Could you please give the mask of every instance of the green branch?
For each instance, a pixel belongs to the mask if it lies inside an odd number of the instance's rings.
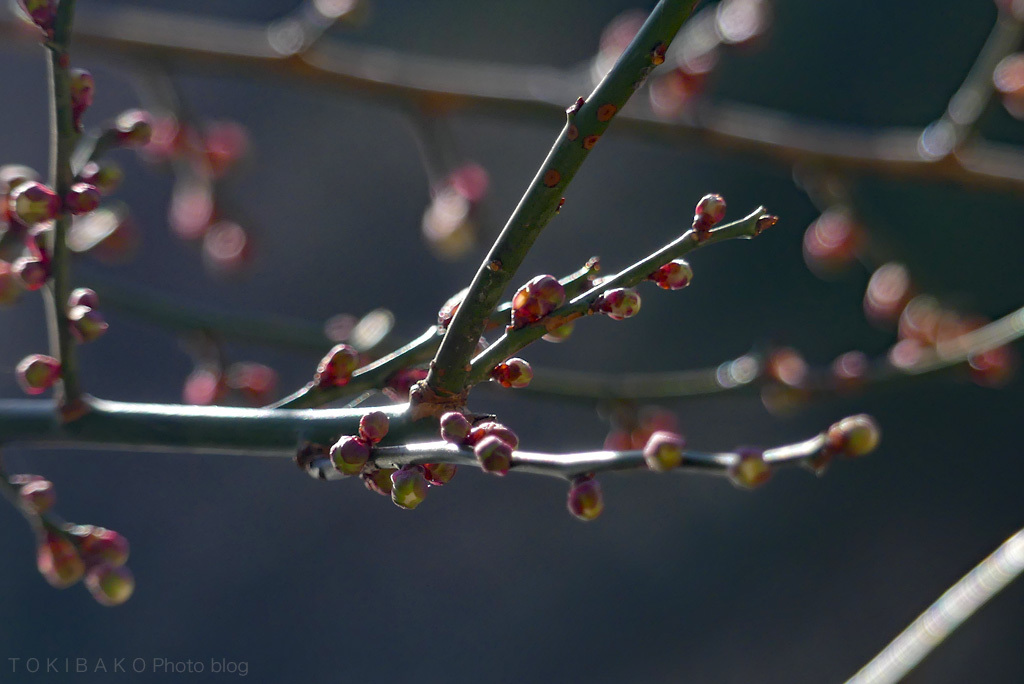
[[[298,445],[303,442],[330,444],[340,436],[357,434],[360,419],[369,409],[280,410],[131,403],[110,401],[82,396],[88,411],[76,421],[67,422],[60,421],[49,400],[0,400],[0,444],[83,445],[100,445],[110,448],[252,455],[294,456]],[[407,405],[372,408],[389,414],[390,428],[384,443],[399,443],[416,435],[436,434],[437,425],[412,423],[407,416]]]
[[[664,52],[698,0],[661,0],[612,69],[582,105],[570,108],[566,124],[510,219],[480,266],[462,306],[452,321],[438,351],[427,379],[427,385],[439,394],[458,395],[466,387],[469,378],[467,363],[475,349],[488,316],[499,302],[503,292],[538,236],[557,211],[564,192],[588,154],[614,118],[656,65],[663,61]]]

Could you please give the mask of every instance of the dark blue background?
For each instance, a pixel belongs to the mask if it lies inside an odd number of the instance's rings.
[[[858,669],[937,596],[1022,524],[1021,382],[997,392],[943,381],[817,405],[784,420],[768,416],[756,399],[718,400],[674,406],[692,446],[710,450],[803,438],[849,412],[876,414],[885,432],[881,450],[858,463],[840,463],[821,480],[790,470],[753,494],[704,477],[605,476],[605,516],[586,526],[566,515],[562,483],[514,474],[503,480],[465,471],[411,514],[349,482],[314,483],[285,461],[235,457],[9,449],[3,455],[10,471],[41,472],[56,483],[64,517],[116,528],[130,538],[138,591],[121,609],[101,608],[80,588],[54,592],[34,570],[33,538],[12,509],[0,524],[0,681],[107,681],[120,675],[11,675],[8,657],[126,658],[245,661],[254,681],[593,682],[838,682]],[[429,258],[418,235],[429,188],[403,118],[355,94],[247,74],[227,76],[189,72],[179,82],[204,117],[235,119],[250,127],[254,158],[233,181],[232,192],[259,231],[260,251],[249,279],[224,282],[207,278],[193,249],[168,235],[165,217],[169,178],[124,156],[128,177],[118,197],[131,204],[145,235],[137,261],[110,269],[112,278],[140,281],[180,300],[236,310],[286,313],[316,321],[338,312],[390,307],[401,335],[419,334],[447,296],[468,282],[480,254],[454,265]],[[695,283],[682,294],[644,290],[644,313],[630,322],[584,321],[569,344],[531,348],[525,356],[538,364],[609,370],[681,369],[713,364],[768,339],[797,346],[818,364],[854,347],[879,354],[888,339],[864,323],[859,301],[866,276],[824,284],[804,268],[799,247],[803,229],[816,213],[784,168],[702,148],[631,139],[612,128],[575,180],[564,210],[539,240],[521,273],[568,272],[594,253],[615,269],[684,230],[695,199],[707,191],[722,192],[736,213],[764,202],[783,220],[757,241],[723,245],[694,255]],[[940,114],[992,25],[994,5],[973,0],[914,3],[789,0],[776,7],[776,25],[758,50],[727,51],[712,83],[712,95],[855,125],[923,125]],[[933,291],[994,317],[1024,302],[1019,270],[1024,238],[1020,198],[950,186],[867,179],[859,191],[874,232]],[[346,37],[405,51],[485,61],[568,66],[590,58],[603,26],[630,3],[610,0],[508,3],[375,0],[370,25]],[[95,395],[117,399],[177,401],[190,364],[173,335],[110,311],[111,333],[82,351],[84,385]],[[907,680],[919,682],[1018,682],[1024,680],[1022,586],[1018,582],[968,622]],[[493,181],[493,216],[507,216],[563,122],[458,115],[452,124],[464,153],[488,167]],[[45,163],[46,98],[41,50],[0,45],[0,162]],[[561,450],[597,448],[606,429],[591,409],[481,392],[472,403],[512,424],[529,448]],[[28,297],[0,315],[0,355],[6,366],[46,345],[40,302]],[[92,122],[137,103],[126,66],[93,54],[75,61],[92,68],[99,84]],[[136,2],[132,4],[258,20],[275,18],[293,2]],[[234,346],[234,355],[273,363],[286,389],[304,382],[315,359]],[[995,111],[985,127],[995,137],[1019,141],[1024,127]],[[0,379],[5,397],[19,394],[7,371]]]

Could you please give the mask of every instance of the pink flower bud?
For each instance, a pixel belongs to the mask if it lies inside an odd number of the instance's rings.
[[[226,397],[227,389],[224,375],[219,368],[206,366],[195,369],[187,378],[182,389],[182,399],[185,404],[203,406],[208,406],[217,404]]]
[[[596,519],[604,509],[603,495],[600,485],[592,476],[580,476],[573,479],[568,493],[567,506],[569,512],[577,518],[584,521],[590,521]]]
[[[417,507],[425,498],[427,494],[427,483],[422,466],[415,465],[402,467],[391,475],[392,485],[391,493],[392,501],[400,507],[411,510]]]
[[[631,288],[617,288],[603,292],[594,304],[595,310],[605,314],[613,320],[623,320],[637,314],[640,308],[641,301],[638,293]]]
[[[98,565],[119,566],[123,565],[128,561],[130,550],[128,540],[122,535],[114,530],[92,525],[73,525],[67,529],[68,535],[73,538],[83,561],[87,567],[93,567]]]
[[[513,449],[508,443],[493,435],[482,438],[474,447],[474,452],[483,470],[501,476],[506,475],[510,468]]]
[[[271,399],[277,384],[277,372],[272,368],[263,364],[252,362],[239,362],[231,365],[227,372],[227,383],[230,388],[239,391],[249,405],[259,406],[265,404]]]
[[[458,412],[447,412],[440,417],[440,436],[444,441],[455,444],[461,444],[466,440],[472,429],[472,425],[464,415]]]
[[[85,111],[93,104],[95,89],[95,82],[92,74],[83,69],[71,69],[70,74],[70,83],[72,115],[76,128],[81,131],[81,118]]]
[[[380,411],[373,411],[362,416],[359,425],[359,434],[362,439],[371,444],[375,444],[381,441],[387,433],[389,428],[389,419],[387,415]]]
[[[102,565],[91,568],[85,578],[86,587],[95,600],[104,606],[114,606],[122,604],[130,598],[134,590],[135,584],[133,574],[127,567],[121,566],[116,567]]]
[[[645,461],[651,470],[664,472],[680,466],[683,460],[683,450],[685,446],[685,439],[680,435],[672,432],[658,431],[653,433],[644,448],[643,453]]]
[[[703,238],[710,232],[711,228],[721,221],[724,218],[726,210],[726,203],[722,196],[717,194],[708,194],[701,198],[696,207],[693,222],[693,228],[697,233],[699,238]]]
[[[58,0],[18,0],[19,5],[31,21],[41,29],[48,34],[52,31],[56,17],[58,4]]]
[[[360,473],[368,461],[370,454],[370,445],[365,441],[357,437],[349,436],[343,436],[331,448],[330,452],[332,460],[339,471],[347,475],[355,475]]]
[[[519,440],[516,434],[509,428],[503,424],[492,421],[487,421],[477,425],[472,428],[466,441],[470,446],[474,446],[487,437],[493,436],[498,438],[507,443],[512,450],[518,448],[519,444]]]
[[[59,589],[67,588],[80,580],[85,572],[85,566],[73,544],[61,534],[52,530],[47,530],[44,535],[37,549],[37,566],[39,571],[50,585]]]
[[[16,368],[16,376],[20,385],[25,392],[32,395],[40,394],[53,385],[60,378],[60,364],[55,358],[40,354],[34,354],[21,359]]]

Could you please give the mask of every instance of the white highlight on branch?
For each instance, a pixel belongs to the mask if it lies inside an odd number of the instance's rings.
[[[898,682],[960,625],[1024,571],[1024,528],[1010,538],[947,591],[879,654],[847,682],[847,684],[886,684]]]

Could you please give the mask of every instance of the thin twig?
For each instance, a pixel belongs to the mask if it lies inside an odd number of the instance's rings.
[[[522,451],[518,450],[513,453],[511,467],[512,471],[570,479],[581,474],[631,470],[649,470],[642,450],[581,452],[558,454]],[[472,450],[444,442],[432,442],[375,448],[372,457],[378,467],[399,467],[411,464],[446,463],[475,466],[480,465]],[[681,472],[696,472],[725,475],[740,461],[741,455],[735,452],[712,453],[684,450],[682,464],[674,470]],[[824,433],[807,440],[766,450],[763,454],[764,462],[771,466],[802,463],[814,456],[821,454],[826,442]]]
[[[681,371],[612,374],[551,368],[533,367],[534,377],[528,386],[515,392],[573,400],[597,401],[610,400],[650,401],[657,400],[687,400],[749,393],[776,382],[766,376],[763,359],[758,354],[747,354],[714,367]],[[943,342],[932,348],[922,348],[920,357],[911,365],[895,366],[883,357],[869,362],[866,372],[856,380],[855,392],[867,392],[901,385],[910,380],[939,374],[968,362],[970,358],[1024,338],[1024,307],[978,329]],[[849,393],[852,385],[838,382],[830,369],[812,369],[806,379],[793,389],[804,399],[821,398]]]
[[[563,306],[538,321],[514,330],[509,330],[473,360],[469,380],[471,384],[485,381],[494,367],[528,345],[554,329],[592,312],[593,305],[602,292],[610,289],[634,286],[644,280],[660,266],[674,259],[680,258],[694,249],[730,239],[748,239],[757,235],[763,220],[771,220],[764,207],[760,207],[744,218],[712,230],[706,238],[699,239],[695,230],[690,230],[674,241],[615,275],[601,280],[600,284],[579,295]]]
[[[1024,572],[1024,528],[1012,536],[947,591],[850,680],[846,684],[893,684],[901,680],[967,619]]]

